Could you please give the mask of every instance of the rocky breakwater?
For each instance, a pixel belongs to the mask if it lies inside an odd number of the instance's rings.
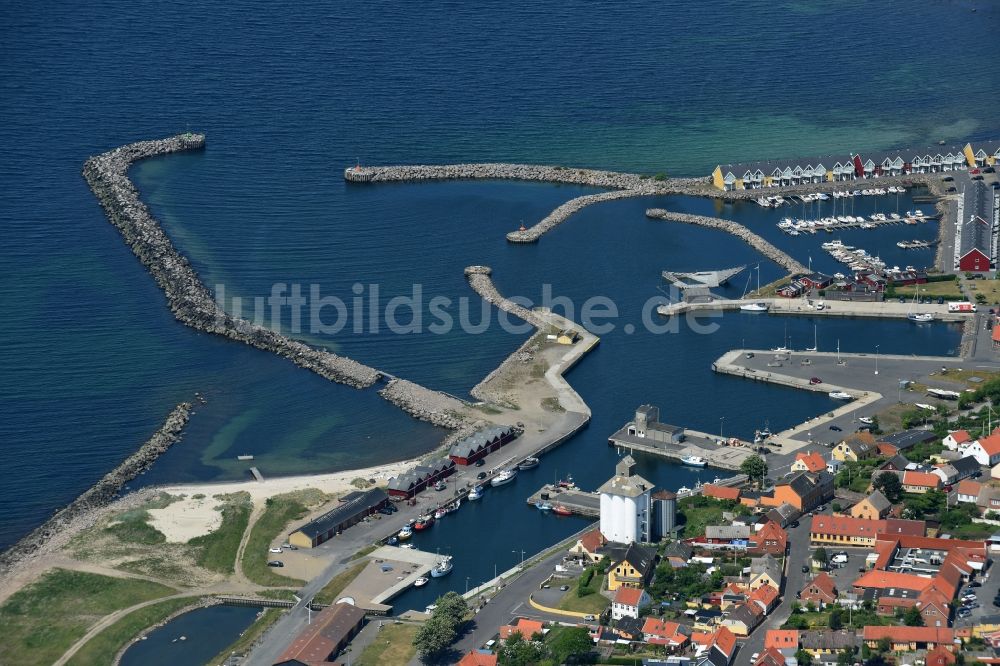
[[[533,326],[540,329],[544,328],[547,324],[546,320],[537,313],[502,296],[493,283],[491,277],[492,269],[486,266],[469,266],[464,269],[464,273],[474,291],[490,304],[529,323]]]
[[[151,467],[158,457],[179,441],[192,412],[192,403],[183,402],[174,408],[163,423],[139,449],[72,502],[0,555],[0,573],[6,573],[15,565],[41,552],[48,546],[54,546],[53,540],[58,538],[67,539],[69,534],[92,523],[98,510],[114,501],[126,484]]]
[[[378,393],[381,397],[415,418],[441,427],[457,430],[467,424],[466,403],[452,396],[432,390],[407,380],[394,378]]]
[[[177,152],[204,148],[205,138],[203,134],[183,134],[160,140],[142,141],[120,147],[87,160],[83,170],[83,175],[111,221],[166,295],[170,309],[178,320],[196,329],[224,336],[282,356],[328,379],[357,388],[367,388],[381,377],[378,371],[348,358],[312,348],[269,329],[229,315],[217,303],[184,256],[175,249],[166,234],[140,199],[138,192],[127,176],[128,169],[138,161]]]
[[[807,273],[808,269],[792,257],[744,226],[731,220],[673,212],[662,209],[653,208],[646,211],[646,216],[652,219],[659,219],[697,225],[721,230],[736,236],[744,241],[769,259],[780,265],[794,275]]]

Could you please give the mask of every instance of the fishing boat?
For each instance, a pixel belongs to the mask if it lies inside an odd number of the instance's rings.
[[[439,520],[443,518],[447,513],[447,509],[444,507],[440,507],[435,511],[433,515],[435,520]]]
[[[483,494],[482,489],[478,486],[474,487],[467,497],[471,501],[477,500],[481,498]]]
[[[461,499],[457,499],[456,501],[451,504],[446,508],[448,514],[457,512],[461,505]]]
[[[913,322],[920,323],[924,323],[933,322],[934,318],[932,314],[928,313],[910,313],[907,315],[907,319]]]
[[[841,391],[833,391],[828,393],[829,397],[836,400],[843,400],[847,401],[849,400],[853,400],[853,396],[851,394]]]
[[[548,502],[537,502],[535,507],[542,511],[549,511],[553,510],[553,505]]]
[[[681,462],[686,465],[696,467],[705,467],[707,463],[705,459],[699,456],[688,456],[681,459]]]
[[[432,515],[426,515],[421,517],[413,524],[413,529],[418,531],[425,530],[429,528],[434,524],[435,520]]]
[[[872,425],[874,424],[874,420],[872,418],[868,417],[859,417],[858,421],[866,425]]]
[[[402,541],[408,540],[412,536],[413,532],[413,528],[408,525],[401,529],[397,535],[398,539]]]
[[[426,585],[430,580],[426,577],[422,577],[417,578],[414,582],[414,587],[422,587]]]
[[[532,469],[538,466],[540,463],[539,459],[535,457],[526,458],[518,464],[517,468],[521,471]]]
[[[677,493],[678,495],[682,494],[686,494],[691,492],[691,489],[685,486],[683,486],[677,489]]]
[[[573,514],[568,508],[563,505],[559,504],[553,508],[553,513],[557,515],[564,516],[568,516]]]
[[[452,572],[453,566],[451,556],[447,556],[438,561],[438,562],[431,571],[431,577],[436,578],[442,577],[447,575]]]
[[[492,479],[491,484],[494,488],[514,481],[517,475],[517,468],[508,468]]]
[[[570,474],[564,479],[559,481],[557,485],[562,488],[575,488],[576,485],[571,474]]]

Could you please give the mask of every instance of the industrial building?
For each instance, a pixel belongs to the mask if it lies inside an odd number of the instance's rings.
[[[449,458],[457,464],[462,465],[471,465],[488,454],[499,449],[516,438],[519,434],[518,429],[512,426],[490,426],[458,441],[452,446],[449,452]]]
[[[300,548],[312,548],[332,538],[339,532],[357,523],[377,511],[388,503],[388,495],[383,489],[377,488],[367,491],[354,491],[341,498],[339,506],[300,527],[289,535],[288,542]]]
[[[359,608],[347,603],[338,603],[323,609],[276,660],[273,666],[313,666],[329,662],[348,645],[350,641],[364,626],[365,612]]]
[[[997,229],[1000,224],[1000,190],[989,187],[981,180],[970,180],[964,187],[957,204],[956,249],[956,269],[967,272],[980,273],[988,272],[996,266],[997,246]]]
[[[387,489],[390,496],[399,499],[409,499],[418,493],[444,479],[454,473],[456,464],[454,460],[447,458],[437,458],[422,463],[396,477],[390,478]]]

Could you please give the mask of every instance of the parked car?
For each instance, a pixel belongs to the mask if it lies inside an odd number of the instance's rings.
[[[266,563],[270,567],[280,568],[284,567],[284,565],[282,561],[276,560],[271,560]]]
[[[968,588],[973,588],[982,587],[982,583],[978,581],[973,581],[968,584]]]
[[[589,615],[585,615],[583,619],[586,621],[595,621],[596,617],[591,614],[587,614]]]
[[[487,472],[479,472],[477,475],[477,480],[481,480],[485,479],[488,476]]]
[[[275,553],[279,554],[283,552],[281,547],[273,547],[269,549],[269,553]]]
[[[561,585],[559,589],[561,590],[559,591],[567,591],[569,590],[569,586],[567,585]]]
[[[755,355],[753,352],[749,352],[745,355],[747,359],[751,359],[755,357]]]
[[[798,520],[794,520],[796,521],[792,521],[789,525],[789,527],[794,528],[798,528],[800,524]]]
[[[810,570],[808,566],[802,566],[801,569],[802,573],[806,574],[809,573]]]
[[[971,609],[965,608],[960,608],[957,613],[957,617],[961,618],[965,618],[970,617],[972,613]]]
[[[839,432],[842,431],[842,428],[836,425],[830,425],[829,428],[831,430]]]
[[[486,463],[485,459],[481,458],[476,461],[474,465],[477,467],[481,467],[485,465]]]
[[[809,381],[811,385],[813,385],[822,383],[822,379],[818,377],[812,377]]]

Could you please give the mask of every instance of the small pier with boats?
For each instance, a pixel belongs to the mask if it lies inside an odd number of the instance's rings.
[[[564,516],[575,515],[587,517],[598,517],[600,513],[600,495],[595,492],[587,492],[580,489],[570,480],[547,484],[527,498],[527,503],[542,511],[551,513],[557,516]]]
[[[744,460],[752,454],[755,448],[753,444],[735,437],[715,436],[660,422],[658,408],[652,405],[642,405],[636,410],[635,418],[609,437],[608,443],[622,451],[646,453],[695,467],[711,467],[729,470],[738,470]]]
[[[847,190],[835,190],[831,192],[799,193],[770,196],[760,196],[755,199],[756,203],[765,208],[777,208],[783,205],[801,202],[806,203],[817,201],[824,201],[832,199],[850,199],[863,196],[884,196],[892,194],[901,194],[906,192],[906,188],[902,186],[889,186],[885,188],[871,188]]]
[[[796,236],[807,233],[814,234],[821,231],[831,233],[836,230],[847,229],[873,229],[877,227],[902,224],[909,225],[915,225],[937,219],[938,216],[926,215],[920,210],[907,211],[903,214],[897,213],[874,213],[866,217],[844,214],[827,216],[816,219],[794,219],[788,216],[777,223],[778,228],[789,235]]]

